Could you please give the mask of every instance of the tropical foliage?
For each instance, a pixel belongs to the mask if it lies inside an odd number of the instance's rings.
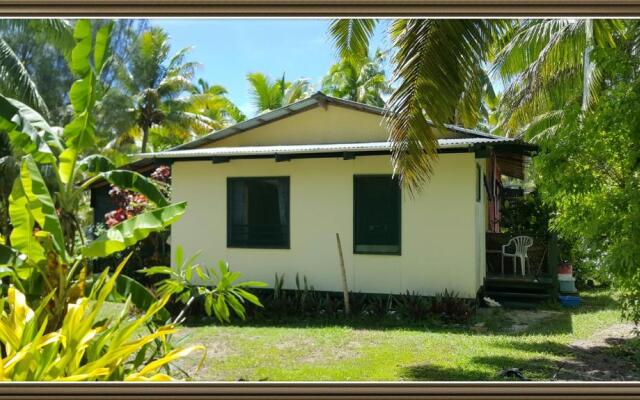
[[[74,44],[72,35],[73,29],[70,23],[65,20],[57,19],[3,19],[0,23],[0,92],[6,96],[18,99],[37,110],[47,117],[51,117],[59,123],[64,113],[63,95],[65,90],[72,79],[70,72],[66,67],[65,58],[69,56]]]
[[[236,123],[244,121],[246,117],[242,111],[227,97],[228,92],[227,89],[220,85],[211,85],[203,79],[199,79],[194,89],[193,111],[208,118],[210,126],[215,130],[219,130]]]
[[[615,37],[624,32],[625,27],[621,21],[606,19],[536,19],[513,22],[496,44],[497,54],[492,60],[492,70],[502,79],[505,86],[500,105],[502,116],[499,126],[503,132],[511,136],[522,135],[532,138],[539,134],[552,133],[563,115],[564,107],[579,103],[584,109],[595,102],[602,82],[602,73],[599,63],[590,56],[591,48],[611,48],[616,46]]]
[[[496,133],[535,135],[553,128],[561,118],[563,107],[574,102],[586,106],[593,104],[597,87],[601,83],[599,66],[589,56],[592,49],[615,47],[615,39],[626,32],[626,25],[616,20],[565,19],[509,20],[400,19],[392,21],[389,27],[389,36],[392,44],[393,90],[388,102],[387,126],[394,145],[394,163],[408,187],[416,189],[429,178],[436,155],[435,150],[437,130],[447,123],[456,123],[474,129],[480,124],[496,129]],[[343,59],[367,56],[369,49],[369,42],[378,21],[369,20],[335,20],[329,28],[338,52]],[[505,89],[497,106],[490,79],[492,73],[502,78]]]
[[[553,228],[574,242],[577,251],[581,253],[581,263],[592,263],[612,278],[613,283],[623,296],[623,305],[628,317],[637,323],[640,319],[640,270],[637,265],[640,258],[640,148],[640,121],[636,111],[640,105],[640,81],[637,75],[638,68],[637,57],[625,45],[626,49],[599,50],[595,55],[601,70],[604,89],[598,93],[599,100],[592,110],[582,114],[578,104],[565,109],[565,117],[554,134],[546,136],[541,141],[542,150],[536,161],[537,182],[545,201],[556,210],[552,222]]]
[[[168,295],[155,302],[141,315],[134,319],[128,318],[131,303],[127,300],[121,314],[105,318],[99,312],[115,286],[119,273],[126,263],[126,258],[109,277],[106,270],[97,278],[88,297],[79,298],[68,306],[68,311],[58,328],[51,330],[45,312],[48,303],[44,302],[34,311],[27,303],[25,295],[15,288],[10,287],[0,315],[0,343],[3,349],[3,357],[0,361],[0,380],[32,381],[47,380],[78,381],[115,380],[136,381],[161,381],[172,380],[171,376],[157,371],[176,359],[197,351],[205,352],[204,347],[198,345],[174,350],[158,358],[153,357],[156,341],[163,341],[176,330],[174,325],[165,325],[148,334],[138,335],[140,329],[160,311],[169,299]],[[48,297],[54,297],[56,293],[52,292]]]
[[[252,97],[254,106],[259,114],[279,108],[303,99],[307,97],[311,94],[311,87],[309,81],[305,79],[300,79],[293,82],[287,81],[284,74],[281,79],[274,81],[266,75],[260,72],[255,72],[247,75],[247,79],[250,85],[250,93]]]
[[[4,272],[21,291],[44,301],[45,294],[54,292],[55,296],[47,300],[50,304],[45,310],[51,329],[57,329],[62,322],[69,304],[82,295],[87,279],[87,258],[104,257],[124,249],[155,231],[162,230],[184,213],[185,203],[171,205],[155,185],[135,172],[112,169],[114,165],[103,156],[93,155],[79,160],[79,153],[93,145],[94,135],[93,131],[94,119],[92,112],[99,86],[97,82],[107,60],[110,25],[105,25],[96,32],[94,41],[90,23],[80,20],[76,25],[74,35],[77,43],[72,54],[71,67],[80,78],[72,86],[70,96],[74,110],[74,117],[64,129],[65,143],[57,135],[58,130],[50,127],[40,115],[22,103],[0,96],[0,128],[7,133],[14,145],[26,153],[19,164],[19,174],[13,183],[9,199],[8,213],[12,230],[7,236],[11,246],[3,246],[1,265],[7,267]],[[104,179],[121,187],[141,192],[155,204],[158,208],[109,229],[91,243],[87,241],[78,218],[85,190],[92,182],[99,179]],[[83,176],[86,172],[94,174],[91,179],[84,180]]]
[[[231,311],[243,320],[246,316],[244,303],[247,301],[255,306],[262,307],[258,297],[244,289],[262,287],[266,286],[263,282],[250,281],[235,283],[240,277],[240,272],[231,272],[227,263],[223,261],[218,262],[218,271],[210,267],[194,263],[200,254],[185,259],[182,248],[178,247],[176,251],[175,266],[171,268],[159,266],[144,269],[139,271],[149,276],[160,275],[165,277],[157,283],[157,290],[160,295],[172,295],[185,306],[175,319],[176,324],[182,322],[189,307],[198,299],[203,299],[205,313],[210,317],[213,313],[220,322],[230,322]],[[193,285],[194,277],[200,281],[200,285]]]
[[[322,81],[322,91],[326,94],[332,96],[379,107],[383,107],[385,103],[383,96],[387,95],[392,92],[383,70],[384,54],[378,50],[375,54],[373,58],[366,57],[358,58],[351,57],[343,59],[331,66],[329,71]]]
[[[203,134],[222,127],[234,121],[243,119],[237,108],[224,95],[225,90],[214,90],[208,86],[198,88],[192,81],[200,64],[187,60],[191,47],[184,48],[172,55],[169,37],[161,28],[152,27],[141,34],[133,44],[133,49],[125,60],[121,60],[116,66],[117,81],[104,100],[105,104],[104,112],[109,114],[108,119],[114,121],[113,132],[114,137],[109,147],[134,152],[139,147],[140,152],[145,152],[150,148],[161,149],[183,143]]]

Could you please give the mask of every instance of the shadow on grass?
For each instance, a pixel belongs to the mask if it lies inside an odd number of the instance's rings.
[[[427,381],[431,380],[442,381],[462,381],[475,380],[479,381],[512,380],[520,380],[514,377],[500,375],[500,371],[516,368],[523,374],[525,378],[533,380],[540,380],[549,379],[558,368],[557,362],[545,357],[539,357],[527,359],[520,359],[515,357],[497,356],[483,356],[481,357],[473,357],[469,363],[470,367],[455,368],[436,365],[428,363],[415,365],[404,367],[400,373],[401,378],[405,380],[420,381]]]
[[[534,343],[525,343],[515,340],[495,345],[517,351],[520,356],[484,356],[472,357],[468,364],[472,367],[452,368],[426,363],[404,367],[399,375],[405,380],[513,380],[519,378],[503,375],[502,371],[517,368],[527,380],[627,381],[640,379],[640,343],[638,338],[627,338],[611,337],[596,345],[566,345],[550,341]]]

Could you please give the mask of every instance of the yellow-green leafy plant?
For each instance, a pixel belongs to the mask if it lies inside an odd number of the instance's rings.
[[[170,363],[195,351],[202,351],[204,360],[205,350],[203,346],[192,346],[173,350],[156,358],[150,354],[156,340],[163,341],[176,330],[174,325],[161,326],[149,334],[141,334],[141,330],[164,306],[169,299],[169,293],[156,301],[142,315],[129,318],[129,300],[125,301],[125,306],[118,315],[103,319],[99,312],[116,284],[116,280],[129,257],[127,257],[109,277],[107,269],[98,277],[88,297],[81,297],[69,305],[63,321],[58,329],[47,333],[47,318],[41,315],[47,303],[43,302],[36,310],[32,310],[27,304],[24,294],[14,287],[8,288],[8,295],[3,301],[0,319],[0,344],[2,348],[2,358],[0,362],[0,379],[16,381],[89,381],[112,380],[137,381],[159,381],[172,380],[171,376],[158,370],[167,367]]]
[[[140,270],[140,272],[150,276],[155,275],[161,275],[166,276],[155,285],[160,296],[175,296],[175,300],[185,305],[173,322],[181,324],[189,307],[198,299],[203,299],[205,313],[209,316],[213,315],[221,322],[229,322],[233,311],[241,320],[246,318],[245,301],[262,308],[259,298],[245,289],[265,287],[266,283],[255,281],[236,282],[240,277],[242,273],[231,271],[227,263],[219,260],[217,271],[213,268],[195,262],[199,255],[198,253],[189,258],[185,259],[182,247],[178,246],[176,250],[175,265],[172,269],[163,265]],[[194,282],[195,277],[200,281],[196,285]]]

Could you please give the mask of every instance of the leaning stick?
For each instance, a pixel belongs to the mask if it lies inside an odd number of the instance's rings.
[[[344,299],[345,307],[345,314],[350,316],[350,307],[349,294],[347,282],[346,272],[344,264],[344,259],[343,254],[340,237],[338,233],[336,233],[337,244],[340,262],[341,273],[342,279],[342,283]]]

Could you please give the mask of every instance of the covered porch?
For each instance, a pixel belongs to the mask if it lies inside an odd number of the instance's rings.
[[[508,243],[515,234],[487,232],[486,237],[486,274],[484,282],[483,295],[493,299],[508,307],[527,308],[533,307],[538,304],[552,299],[557,290],[557,282],[556,267],[558,262],[557,245],[554,235],[529,235],[533,240],[533,245],[527,250],[528,262],[523,276],[519,260],[516,261],[516,267],[514,272],[513,258],[502,256],[502,246]]]
[[[508,233],[486,232],[486,278],[505,279],[516,281],[531,281],[552,279],[556,273],[556,268],[558,261],[556,238],[552,234],[544,235],[529,234],[525,232],[521,233]],[[524,270],[524,275],[521,266],[520,261],[508,256],[503,256],[503,248],[510,240],[517,236],[527,236],[533,238],[533,245],[527,249],[528,262]],[[512,246],[506,248],[507,252],[513,252]]]
[[[501,302],[519,306],[530,305],[551,299],[556,292],[557,284],[557,268],[559,257],[556,237],[548,231],[548,216],[541,208],[541,204],[534,189],[526,178],[526,172],[534,152],[501,151],[492,151],[487,161],[486,189],[488,194],[487,227],[485,235],[486,269],[483,294]],[[520,260],[504,254],[516,252],[513,243],[503,250],[503,246],[508,245],[512,239],[519,236],[526,236],[532,240],[532,245],[526,249],[527,262],[523,272]]]

